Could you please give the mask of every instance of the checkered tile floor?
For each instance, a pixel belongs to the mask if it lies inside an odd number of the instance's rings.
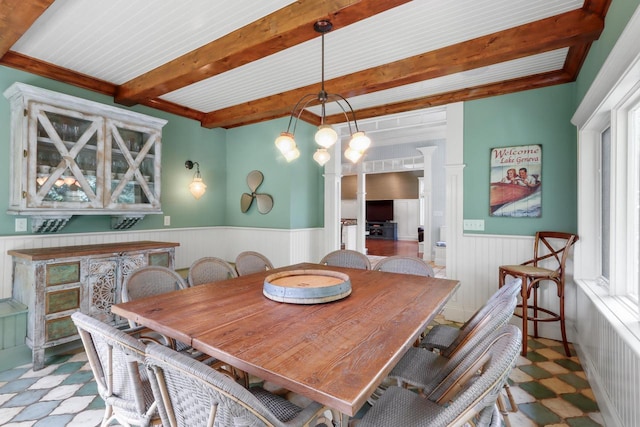
[[[8,427],[51,426],[100,426],[105,406],[103,400],[98,396],[95,382],[84,352],[79,353],[53,357],[49,359],[44,369],[35,372],[31,369],[32,365],[28,364],[0,372],[0,425]]]

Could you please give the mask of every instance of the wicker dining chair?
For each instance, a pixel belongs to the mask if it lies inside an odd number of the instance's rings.
[[[380,398],[355,426],[359,427],[388,426],[421,426],[432,427],[449,426],[456,427],[471,423],[478,426],[501,425],[496,418],[496,402],[505,383],[517,360],[522,342],[521,330],[512,325],[506,325],[486,338],[491,341],[483,351],[470,354],[466,362],[456,367],[436,386],[429,390],[425,397],[403,387],[391,386],[384,392]]]
[[[415,257],[395,255],[397,256],[391,256],[384,258],[378,262],[373,270],[389,272],[418,275],[428,277],[434,277],[434,272],[431,266],[422,259]]]
[[[367,256],[358,251],[346,249],[348,250],[339,250],[333,251],[327,254],[320,260],[320,264],[331,266],[345,267],[369,270],[371,269],[371,264]]]
[[[241,276],[273,269],[273,265],[267,257],[257,252],[251,251],[246,251],[239,253],[235,260],[235,267],[239,276]]]
[[[150,343],[147,349],[145,364],[151,372],[151,385],[155,396],[159,403],[159,412],[164,426],[179,427],[206,426],[274,426],[281,427],[310,426],[311,421],[320,415],[325,408],[318,403],[313,402],[303,409],[283,398],[258,387],[244,388],[225,375],[199,362],[184,356],[168,348]]]
[[[121,292],[121,298],[123,302],[133,301],[145,297],[158,295],[169,292],[186,288],[187,286],[180,274],[175,271],[163,266],[145,266],[135,270],[125,279]],[[190,346],[151,330],[147,328],[144,332],[133,320],[129,320],[129,324],[131,328],[137,328],[141,337],[153,340],[165,345],[168,345],[181,351],[186,351],[190,350]]]
[[[187,281],[189,286],[193,286],[239,277],[234,267],[223,259],[215,257],[204,257],[197,260],[190,266]]]
[[[442,324],[434,325],[420,341],[420,346],[429,350],[435,350],[444,351],[453,344],[453,343],[461,334],[463,336],[471,331],[493,305],[500,303],[500,299],[504,297],[510,298],[519,296],[522,281],[518,278],[510,278],[504,286],[500,288],[487,300],[483,306],[479,309],[460,327]]]
[[[420,389],[428,389],[450,374],[452,368],[456,366],[471,353],[478,350],[495,331],[506,325],[511,317],[517,303],[517,298],[514,293],[505,291],[495,298],[495,302],[487,307],[478,318],[474,325],[457,336],[449,346],[438,353],[433,352],[421,347],[411,347],[392,370],[388,377],[396,380],[399,385],[411,385]],[[507,416],[507,407],[502,394],[498,399],[499,410],[505,417],[506,426],[511,426]],[[507,382],[504,387],[512,412],[517,412],[517,407]],[[379,395],[382,391],[376,390],[375,394]]]
[[[123,302],[133,301],[144,297],[153,296],[181,289],[185,289],[187,287],[182,277],[175,271],[163,266],[146,266],[137,269],[130,274],[125,280],[121,292],[121,297]],[[129,321],[131,327],[136,326],[135,322]]]
[[[74,312],[71,317],[77,328],[85,350],[97,387],[98,392],[105,404],[105,410],[101,426],[106,426],[115,421],[122,425],[129,425],[146,426],[160,422],[157,406],[146,370],[143,365],[146,345],[141,341],[114,327],[80,312]]]

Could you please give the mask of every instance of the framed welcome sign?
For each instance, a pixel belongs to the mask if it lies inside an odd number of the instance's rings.
[[[521,146],[502,147],[491,149],[490,182],[490,216],[511,217],[541,217],[542,185],[542,154],[540,145],[525,145]]]

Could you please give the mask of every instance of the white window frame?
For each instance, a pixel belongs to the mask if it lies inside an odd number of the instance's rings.
[[[580,243],[576,249],[575,280],[589,285],[621,320],[640,335],[640,309],[637,294],[640,289],[639,265],[640,251],[638,240],[640,233],[640,176],[638,171],[640,163],[639,130],[634,128],[631,116],[638,113],[640,102],[640,46],[637,42],[640,37],[640,7],[632,17],[577,110],[571,121],[578,127],[578,232],[580,236]],[[601,193],[601,183],[600,168],[602,131],[611,126],[610,226],[609,281],[602,278]],[[633,298],[628,291],[630,283],[637,295]]]

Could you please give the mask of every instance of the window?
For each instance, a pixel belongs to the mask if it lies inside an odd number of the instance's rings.
[[[610,146],[611,130],[609,126],[601,135],[600,142],[600,229],[601,251],[600,257],[601,265],[601,277],[608,285],[610,264],[609,262],[610,246],[610,177],[611,172],[610,163]]]
[[[594,103],[594,109],[589,111],[581,104],[572,121],[579,127],[578,143],[579,147],[578,170],[579,211],[580,258],[577,262],[575,278],[598,285],[617,305],[616,314],[626,318],[631,317],[640,320],[640,97],[640,83],[636,77],[640,71],[640,51],[619,79],[612,77],[610,82],[606,81],[608,76],[603,67],[601,80],[611,85],[601,88],[603,98],[599,103],[586,97],[582,104]],[[622,312],[628,310],[628,315]]]

